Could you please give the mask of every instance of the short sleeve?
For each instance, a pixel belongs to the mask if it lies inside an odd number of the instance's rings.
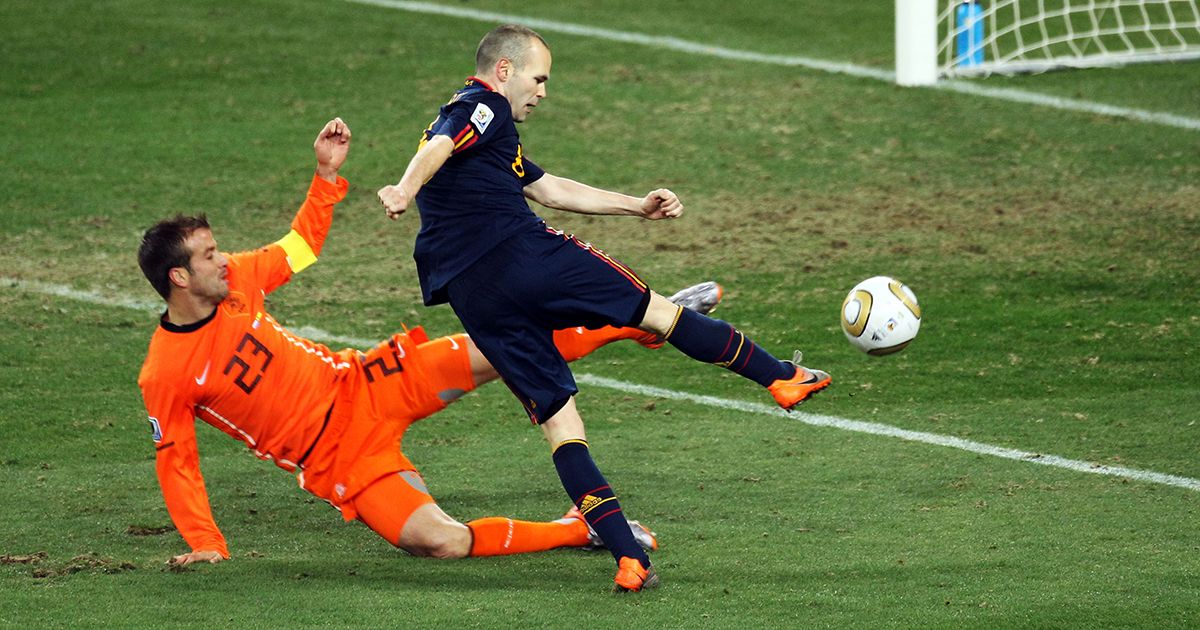
[[[443,107],[440,117],[431,130],[431,135],[445,135],[454,142],[453,152],[457,153],[485,145],[500,134],[511,114],[508,104],[498,95],[489,93],[478,100],[460,100]]]
[[[545,173],[544,169],[531,160],[524,156],[522,159],[524,166],[524,173],[521,177],[521,181],[522,187],[527,186],[539,180]]]

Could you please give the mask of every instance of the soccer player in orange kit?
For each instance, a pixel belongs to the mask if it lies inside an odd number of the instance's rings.
[[[331,223],[334,205],[344,197],[349,184],[337,174],[348,153],[351,131],[340,118],[326,124],[314,143],[318,166],[304,202],[285,237],[256,251],[227,255],[219,251],[205,217],[179,217],[159,222],[145,233],[138,254],[143,273],[167,303],[139,377],[156,447],[156,471],[170,516],[192,551],[172,558],[170,563],[218,562],[230,557],[226,541],[214,522],[199,465],[194,419],[199,418],[246,444],[257,456],[297,475],[300,486],[338,508],[345,520],[359,519],[392,544],[416,555],[445,558],[534,552],[560,547],[593,547],[601,542],[576,510],[553,522],[528,522],[493,516],[463,524],[446,515],[429,494],[420,475],[400,449],[404,431],[415,421],[439,411],[463,394],[498,375],[465,333],[428,341],[420,327],[395,335],[365,353],[354,350],[335,351],[287,331],[265,311],[264,297],[317,259]],[[661,340],[639,330],[611,328],[588,330],[580,328],[556,333],[560,351],[570,361],[617,339],[633,339],[649,347],[661,346]],[[710,281],[676,294],[689,308],[710,311],[721,298],[721,288]],[[631,520],[630,529],[647,550],[658,546],[652,532]]]

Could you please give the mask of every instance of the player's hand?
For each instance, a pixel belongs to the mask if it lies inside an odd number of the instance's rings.
[[[337,174],[348,154],[351,136],[350,129],[342,119],[336,118],[327,123],[318,135],[313,146],[318,164],[318,175],[332,182],[336,182]]]
[[[189,553],[175,556],[168,562],[169,565],[186,566],[194,563],[205,562],[215,564],[225,560],[224,556],[220,552],[214,551],[194,551]]]
[[[387,217],[394,220],[405,212],[410,202],[409,197],[398,184],[386,186],[380,189],[377,194],[385,209]]]
[[[641,203],[642,217],[653,220],[678,218],[683,212],[684,207],[676,194],[667,189],[658,189],[648,193]]]

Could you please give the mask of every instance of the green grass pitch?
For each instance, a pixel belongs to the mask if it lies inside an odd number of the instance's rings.
[[[614,570],[608,555],[561,551],[522,557],[442,562],[408,557],[297,488],[292,479],[215,430],[200,427],[202,463],[217,521],[229,539],[234,561],[174,573],[163,563],[185,547],[170,525],[153,473],[153,450],[135,379],[156,319],[152,312],[46,295],[26,283],[63,285],[120,300],[153,302],[133,255],[142,229],[168,213],[206,211],[225,250],[250,249],[284,234],[313,169],[311,138],[335,114],[351,124],[355,142],[344,175],[352,182],[320,262],[270,298],[279,319],[357,338],[380,338],[408,322],[445,335],[460,329],[448,308],[423,309],[410,254],[418,217],[387,222],[373,193],[398,179],[433,111],[465,77],[486,23],[343,2],[283,1],[11,0],[0,4],[1,201],[0,214],[0,626],[344,626],[945,627],[1196,627],[1200,620],[1200,491],[1051,467],[586,385],[579,399],[595,454],[629,512],[659,532],[662,589],[616,600],[606,592]],[[662,292],[711,277],[729,290],[719,314],[783,357],[800,347],[835,383],[804,410],[1106,465],[1200,479],[1200,132],[793,68],[722,59],[547,32],[555,57],[548,98],[521,129],[528,156],[555,173],[633,194],[668,185],[688,204],[684,218],[664,224],[543,212],[550,222],[622,258]],[[891,67],[891,2],[597,2],[481,0],[452,5],[692,40],[723,47]],[[555,519],[567,506],[545,446],[504,387],[491,385],[414,428],[405,443],[446,511],[463,520],[494,514]],[[1191,63],[989,79],[983,84],[1200,118],[1200,65]],[[921,336],[899,356],[869,359],[845,343],[836,316],[846,289],[876,273],[898,277],[915,290],[925,313]],[[744,402],[768,403],[766,395],[737,377],[678,355],[618,344],[578,363],[576,372]]]

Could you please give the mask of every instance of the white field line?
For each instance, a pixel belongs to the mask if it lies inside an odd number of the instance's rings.
[[[1109,466],[1055,456],[1011,449],[939,434],[907,430],[889,425],[800,412],[788,413],[774,406],[677,391],[627,382],[589,374],[576,374],[576,380],[581,384],[607,388],[631,394],[676,400],[743,413],[777,416],[815,426],[901,439],[962,450],[979,454],[1061,468],[1079,472],[1112,476],[1200,491],[1200,480],[1125,467]],[[0,287],[96,304],[156,313],[162,312],[162,303],[112,297],[93,291],[83,291],[60,285],[0,277]],[[344,344],[359,348],[369,348],[377,341],[335,334],[310,326],[291,328],[296,334],[323,342]]]
[[[496,24],[516,22],[546,33],[559,33],[641,45],[691,54],[740,61],[798,67],[894,83],[896,75],[893,71],[801,56],[768,54],[722,47],[666,36],[655,36],[510,14],[505,14],[426,2],[399,0],[346,0],[356,3],[419,13],[440,15]],[[1020,103],[1038,105],[1062,110],[1109,116],[1193,130],[1200,130],[1200,119],[1167,113],[1115,106],[1085,100],[1064,98],[1023,90],[984,86],[976,82],[960,80],[940,81],[930,88]]]
[[[1122,477],[1200,491],[1200,480],[1184,477],[1128,468],[1102,465],[1050,455],[1022,451],[939,434],[907,430],[889,425],[794,411],[790,413],[775,406],[726,399],[705,395],[693,394],[626,382],[588,374],[576,374],[576,380],[580,383],[614,389],[628,393],[683,401],[740,412],[776,416],[799,421],[813,426],[826,427],[953,448],[984,455],[1068,469],[1073,471]]]
[[[24,292],[60,297],[92,304],[117,307],[160,314],[165,309],[164,302],[112,297],[96,291],[74,289],[67,286],[0,276],[0,287],[18,289]],[[362,349],[370,348],[380,341],[333,334],[318,328],[304,325],[290,328],[292,332],[300,336],[326,343],[335,343]]]
[[[118,307],[135,310],[153,312],[162,312],[165,307],[161,301],[152,301],[110,297],[96,291],[78,290],[67,286],[0,276],[0,286],[25,292],[61,297],[93,304]]]

